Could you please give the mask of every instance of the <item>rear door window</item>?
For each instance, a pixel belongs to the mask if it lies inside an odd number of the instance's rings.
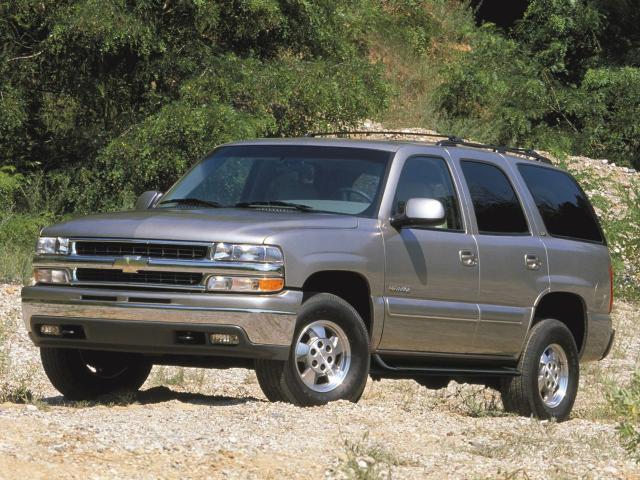
[[[500,168],[487,163],[469,160],[462,160],[461,165],[464,176],[470,192],[480,234],[517,235],[527,234],[529,230],[525,215],[518,198],[511,184],[506,175]]]
[[[540,166],[524,164],[519,164],[518,168],[536,204],[547,230],[550,235],[574,239],[603,243],[603,236],[592,206],[577,182],[567,173]]]

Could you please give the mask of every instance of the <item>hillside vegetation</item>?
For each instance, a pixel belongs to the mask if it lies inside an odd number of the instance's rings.
[[[626,167],[640,166],[640,37],[636,27],[640,14],[624,0],[597,1],[532,0],[522,20],[505,31],[487,23],[478,26],[471,6],[458,0],[259,0],[230,2],[217,0],[56,1],[17,0],[0,5],[0,280],[19,281],[30,278],[31,247],[40,227],[73,214],[129,208],[138,194],[147,189],[166,190],[187,168],[217,144],[241,138],[298,135],[310,130],[350,128],[371,117],[390,127],[422,127],[482,141],[547,149],[561,157],[569,153],[603,157]],[[631,283],[620,277],[621,293],[634,294]],[[621,229],[605,219],[608,233]],[[626,195],[633,200],[633,185]]]

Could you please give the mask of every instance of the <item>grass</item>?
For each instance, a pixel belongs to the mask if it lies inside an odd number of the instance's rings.
[[[150,386],[169,386],[198,391],[202,390],[206,380],[207,369],[201,368],[193,368],[162,366],[156,366],[152,371],[149,381]],[[245,378],[245,384],[253,382],[249,381]]]
[[[369,432],[365,432],[361,438],[355,441],[349,440],[345,440],[344,445],[344,455],[340,467],[341,472],[349,479],[356,480],[366,480],[391,479],[391,467],[400,465],[400,460],[396,455],[381,445],[377,443],[372,442],[369,437]]]
[[[609,401],[613,412],[619,421],[617,429],[623,446],[634,460],[640,463],[640,370],[636,370],[633,375],[628,385],[622,386],[614,387],[609,390]]]
[[[447,399],[455,405],[454,410],[458,410],[462,414],[467,415],[474,418],[506,416],[511,415],[503,410],[501,398],[499,392],[487,387],[463,385],[455,385],[453,393],[449,394]]]
[[[29,243],[16,246],[5,244],[0,245],[0,281],[15,282],[24,284],[30,281],[32,274],[32,267],[31,265],[33,253],[33,247],[32,242],[27,242]]]

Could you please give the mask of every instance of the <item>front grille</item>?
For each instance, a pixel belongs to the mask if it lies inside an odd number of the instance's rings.
[[[101,269],[79,268],[76,271],[76,279],[81,282],[129,283],[134,284],[154,284],[169,285],[192,286],[199,285],[204,275],[200,273],[182,272],[148,271],[141,271],[137,273],[126,273],[121,270],[111,269]]]
[[[191,260],[192,259],[203,259],[207,257],[208,247],[203,245],[165,244],[122,242],[77,241],[75,244],[75,251],[77,255],[92,256],[116,256],[131,255],[154,258],[181,259]]]

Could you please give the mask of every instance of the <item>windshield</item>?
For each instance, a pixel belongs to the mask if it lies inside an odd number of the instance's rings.
[[[274,207],[283,208],[289,207],[307,211],[316,211],[374,217],[378,205],[387,164],[391,154],[384,151],[342,147],[253,145],[224,147],[217,150],[209,157],[200,162],[172,187],[162,199],[160,208],[170,208],[180,205],[194,205],[200,208],[228,207],[249,208],[264,208],[270,204]]]

